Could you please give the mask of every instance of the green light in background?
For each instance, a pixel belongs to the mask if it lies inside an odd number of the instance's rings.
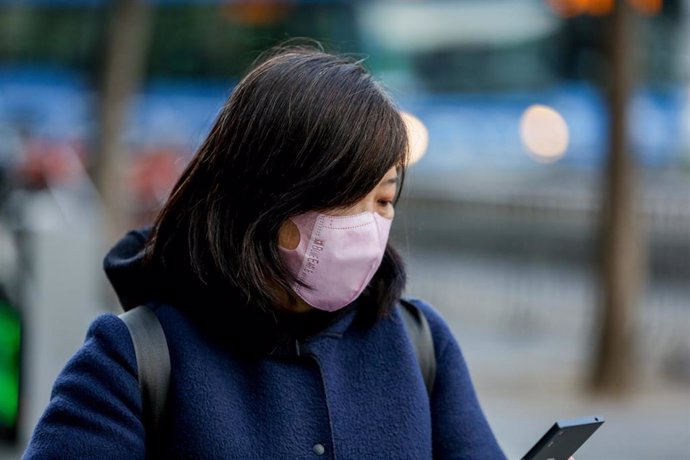
[[[19,314],[5,301],[0,300],[0,426],[7,428],[15,426],[17,422],[19,394],[21,329]]]

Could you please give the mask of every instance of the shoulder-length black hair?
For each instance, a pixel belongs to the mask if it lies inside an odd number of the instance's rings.
[[[282,264],[277,247],[279,228],[287,218],[311,210],[324,210],[354,204],[369,193],[392,167],[397,167],[402,176],[407,163],[408,147],[406,128],[398,110],[387,95],[359,61],[305,47],[280,48],[261,58],[238,84],[220,112],[209,134],[181,176],[155,222],[146,249],[146,264],[158,264],[176,280],[187,279],[214,298],[229,299],[267,310],[277,305],[281,298],[275,287],[291,294],[290,282],[294,279]],[[397,252],[389,244],[380,267],[366,292],[378,316],[385,315],[400,297],[406,282],[404,266]]]

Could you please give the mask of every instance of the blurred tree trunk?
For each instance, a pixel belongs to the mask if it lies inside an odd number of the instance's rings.
[[[145,0],[115,0],[112,4],[110,28],[105,50],[103,76],[99,105],[100,131],[97,139],[92,172],[93,178],[101,198],[106,226],[106,238],[109,243],[121,236],[127,227],[128,206],[130,202],[128,193],[126,176],[128,164],[128,156],[122,143],[122,134],[132,96],[138,88],[144,74],[150,31],[150,8]]]
[[[623,395],[634,385],[636,373],[636,316],[644,275],[646,253],[637,186],[638,180],[634,157],[631,151],[628,132],[628,110],[636,72],[634,61],[634,18],[626,1],[618,0],[611,16],[607,47],[611,64],[607,82],[610,123],[609,153],[604,176],[602,215],[600,293],[600,321],[596,324],[598,337],[594,351],[591,379],[591,388],[595,393]]]

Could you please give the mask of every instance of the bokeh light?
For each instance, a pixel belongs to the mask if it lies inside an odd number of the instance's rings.
[[[558,160],[565,154],[569,143],[569,129],[566,121],[556,110],[547,106],[536,104],[527,108],[522,115],[520,123],[520,134],[522,142],[529,154],[539,162],[550,163]]]
[[[408,112],[402,112],[401,115],[405,123],[407,128],[410,147],[410,165],[418,162],[424,155],[428,147],[429,137],[428,130],[421,120]]]
[[[652,16],[659,14],[662,8],[663,4],[663,0],[629,0],[630,5],[643,15]]]
[[[595,16],[602,16],[611,14],[614,8],[614,0],[546,0],[547,4],[551,7],[554,12],[560,16],[568,18],[584,14]],[[660,13],[663,5],[663,0],[627,0],[628,4],[639,13],[648,16],[652,16]]]

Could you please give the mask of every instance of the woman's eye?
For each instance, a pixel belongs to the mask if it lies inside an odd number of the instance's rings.
[[[393,201],[389,200],[379,200],[379,204],[383,206],[392,205],[393,203]]]

